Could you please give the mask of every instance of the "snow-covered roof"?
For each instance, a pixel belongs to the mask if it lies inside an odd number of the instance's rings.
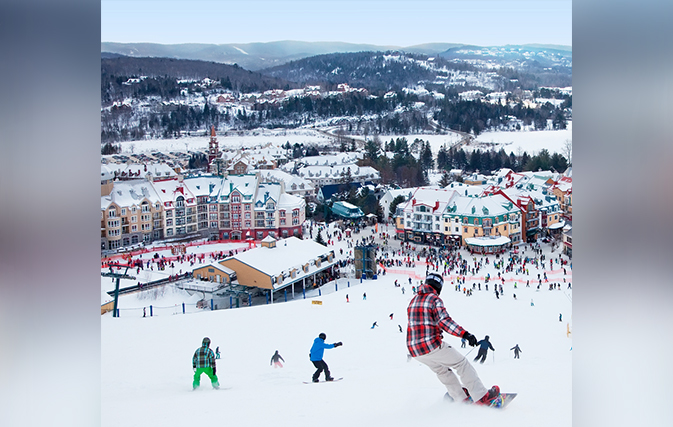
[[[280,184],[274,183],[264,183],[259,185],[255,200],[256,207],[265,206],[265,205],[269,199],[277,203],[279,202],[281,192],[281,188]]]
[[[166,204],[175,201],[180,197],[185,198],[185,205],[196,205],[196,200],[194,195],[190,190],[186,184],[176,179],[175,180],[155,181],[152,184],[158,194],[161,201]]]
[[[286,193],[281,193],[279,199],[277,202],[277,209],[285,209],[287,210],[299,208],[303,208],[306,202],[304,198]]]
[[[237,260],[247,265],[272,277],[277,276],[294,268],[298,269],[298,277],[303,277],[304,273],[301,268],[304,264],[309,263],[309,274],[313,274],[316,268],[310,266],[311,262],[321,256],[328,254],[331,250],[324,246],[310,239],[302,240],[293,236],[285,239],[278,240],[275,248],[260,247],[236,254],[232,258]],[[326,261],[322,266],[327,265]]]
[[[219,184],[221,184],[223,178],[214,176],[202,176],[198,177],[184,178],[184,183],[191,192],[197,197],[202,196],[209,196],[211,192],[211,185],[213,189]]]
[[[509,238],[505,236],[500,236],[496,237],[487,237],[465,238],[466,244],[473,246],[479,246],[483,247],[490,246],[501,246],[511,242]]]
[[[504,215],[519,209],[504,196],[498,194],[481,197],[466,197],[458,194],[450,200],[447,206],[447,210],[444,214],[451,215],[484,216],[490,217]]]
[[[121,207],[139,206],[145,200],[152,204],[161,201],[160,197],[153,186],[152,183],[146,180],[136,180],[132,181],[127,181],[115,182],[112,190],[109,195],[101,196],[101,210],[105,209],[113,203]]]
[[[558,222],[548,226],[547,228],[550,229],[559,229],[564,227],[565,223],[564,221],[559,221],[561,222]]]
[[[252,202],[252,197],[254,196],[257,185],[257,179],[256,175],[247,174],[245,175],[230,175],[225,179],[218,183],[211,193],[211,196],[217,197],[218,201],[227,200],[233,191],[238,191],[243,197],[245,202]]]

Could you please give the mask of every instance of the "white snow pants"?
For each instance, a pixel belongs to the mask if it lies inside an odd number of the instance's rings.
[[[443,342],[441,346],[427,354],[415,357],[416,360],[426,365],[436,374],[438,378],[446,387],[449,395],[457,402],[464,400],[466,396],[462,388],[464,386],[469,392],[472,397],[473,401],[477,401],[487,393],[487,389],[480,380],[475,369],[465,357],[455,349]],[[461,379],[457,378],[456,372]]]

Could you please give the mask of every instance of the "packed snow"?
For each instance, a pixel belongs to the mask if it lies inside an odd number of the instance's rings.
[[[160,310],[143,319],[140,306],[168,306],[189,301],[189,294],[167,287],[163,294],[150,290],[120,297],[121,317],[101,316],[101,426],[181,426],[201,423],[246,426],[292,425],[297,426],[396,426],[435,425],[520,427],[525,426],[568,426],[572,425],[572,293],[563,279],[572,282],[572,264],[566,265],[567,276],[556,262],[550,271],[549,259],[559,259],[560,251],[542,243],[546,269],[530,267],[530,276],[503,272],[505,294],[497,299],[491,286],[485,291],[483,275],[497,278],[493,254],[478,274],[467,276],[467,287],[480,282],[482,290],[468,296],[454,289],[455,271],[447,276],[441,296],[452,318],[479,339],[489,334],[494,348],[483,365],[472,362],[485,386],[499,385],[503,392],[515,392],[519,395],[504,411],[444,401],[445,388],[429,368],[414,360],[408,361],[405,343],[406,309],[413,295],[412,288],[425,276],[426,266],[419,261],[414,268],[393,267],[375,280],[338,279],[306,294],[305,300],[300,292],[295,300],[213,311],[207,309],[183,314],[181,310]],[[213,390],[207,377],[203,375],[200,388],[192,392],[191,357],[205,335],[212,339],[211,349],[219,347],[223,358],[216,361],[221,390]],[[307,356],[312,343],[321,331],[327,334],[327,343],[344,342],[342,347],[326,350],[324,358],[334,376],[345,378],[337,383],[304,384],[315,370]],[[472,360],[478,353],[468,346],[460,349],[460,339],[444,333],[445,341]],[[551,282],[560,283],[559,289],[549,291],[546,281],[537,289],[537,274],[546,272]],[[330,245],[340,260],[350,251],[345,240]],[[273,368],[269,361],[277,349],[285,361],[283,368]],[[528,244],[517,247],[521,256],[536,257]],[[369,228],[353,236],[357,240],[373,235]],[[514,360],[511,348],[519,344],[522,358]],[[197,249],[209,254],[218,247],[202,245]],[[394,235],[394,227],[379,225],[379,230]],[[461,249],[461,255],[473,265],[473,256]],[[177,263],[174,269],[186,271],[190,265]],[[399,240],[389,240],[389,245],[399,251]],[[394,287],[395,279],[405,287]]]

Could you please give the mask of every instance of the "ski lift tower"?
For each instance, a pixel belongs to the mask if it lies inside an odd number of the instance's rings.
[[[110,272],[102,272],[101,275],[105,277],[111,277],[116,278],[116,283],[114,296],[114,300],[113,317],[118,317],[117,314],[118,301],[120,280],[122,278],[130,279],[135,281],[135,277],[127,274],[128,270],[130,266],[126,264],[126,269],[123,274],[112,272],[112,266],[110,266]]]
[[[360,279],[363,275],[367,279],[372,279],[377,272],[376,263],[376,245],[362,245],[354,247],[354,257],[355,273],[356,279]]]

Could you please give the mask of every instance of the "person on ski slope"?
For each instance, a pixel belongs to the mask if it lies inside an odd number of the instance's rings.
[[[204,337],[200,348],[195,351],[192,361],[194,373],[193,384],[193,390],[197,389],[200,385],[200,376],[204,373],[210,378],[213,388],[218,389],[220,384],[216,375],[216,365],[214,353],[209,347],[211,341],[209,337]]]
[[[519,353],[522,351],[519,347],[517,343],[513,348],[512,348],[509,350],[514,350],[514,357],[515,359],[519,359]]]
[[[342,342],[330,344],[325,343],[326,335],[325,333],[320,333],[318,337],[314,341],[309,354],[310,360],[317,369],[312,378],[312,382],[319,382],[319,376],[324,371],[326,381],[331,381],[334,379],[330,374],[328,366],[323,359],[324,350],[341,346]]]
[[[281,359],[284,363],[285,362],[281,355],[279,353],[277,349],[272,357],[270,365],[273,364],[275,369],[276,368],[278,367],[282,368],[283,366],[280,362]]]
[[[475,361],[481,359],[480,362],[482,365],[484,362],[489,348],[494,351],[495,351],[489,340],[489,336],[487,334],[484,339],[476,343],[480,346],[480,347],[477,355],[474,360]]]
[[[479,378],[475,369],[465,357],[442,339],[442,330],[456,337],[465,338],[473,348],[477,343],[477,339],[455,322],[451,318],[445,308],[443,302],[439,297],[443,284],[442,276],[431,272],[426,278],[425,283],[418,287],[418,292],[411,300],[408,307],[407,349],[412,357],[430,368],[446,388],[449,395],[454,401],[466,401],[471,395],[476,404],[488,405],[499,397],[501,389],[495,384],[491,389],[487,389]]]

